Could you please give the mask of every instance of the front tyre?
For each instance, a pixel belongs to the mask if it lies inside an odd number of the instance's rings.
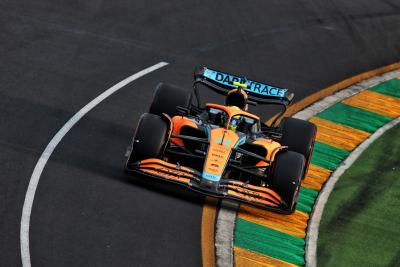
[[[303,155],[306,160],[306,169],[310,161],[316,135],[317,129],[316,125],[310,122],[294,118],[285,117],[281,122],[280,126],[282,133],[282,138],[280,142],[283,146],[288,146],[288,150],[292,151],[297,152]]]
[[[305,160],[304,156],[296,152],[290,151],[284,151],[277,154],[275,158],[272,176],[272,188],[278,193],[288,206],[288,212],[293,213],[297,205],[298,195],[304,171],[305,165]]]
[[[167,140],[168,136],[168,126],[166,122],[159,116],[152,114],[148,113],[144,113],[140,118],[139,122],[136,129],[135,134],[132,141],[130,154],[128,158],[127,165],[133,164],[138,161],[145,159],[152,158],[161,158],[163,154]]]

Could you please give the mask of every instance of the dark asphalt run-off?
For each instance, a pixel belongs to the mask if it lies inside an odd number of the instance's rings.
[[[296,93],[296,101],[327,86],[359,73],[400,61],[400,3],[395,0],[378,1],[346,0],[322,1],[162,1],[158,0],[136,1],[16,1],[0,1],[0,262],[1,266],[21,266],[20,237],[20,223],[23,204],[30,177],[39,157],[55,133],[81,108],[112,85],[139,71],[160,61],[167,61],[169,65],[127,85],[88,113],[62,140],[47,163],[39,183],[33,205],[30,229],[31,266],[201,266],[201,215],[204,198],[197,194],[162,182],[150,181],[144,177],[128,175],[123,172],[125,150],[140,114],[147,111],[152,98],[153,89],[160,80],[191,89],[194,66],[203,65],[288,88]],[[223,99],[208,91],[201,91],[202,99],[221,103]],[[266,119],[273,114],[274,108],[259,107],[252,109]]]

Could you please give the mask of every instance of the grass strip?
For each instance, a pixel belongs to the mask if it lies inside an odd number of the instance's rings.
[[[387,132],[367,149],[344,175],[338,181],[325,207],[319,231],[318,248],[318,266],[400,266],[400,208],[400,178],[400,124]]]

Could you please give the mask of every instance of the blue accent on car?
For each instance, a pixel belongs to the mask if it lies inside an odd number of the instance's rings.
[[[229,147],[232,141],[229,139],[224,139],[222,144],[222,138],[218,138],[220,139],[216,139],[214,142],[218,144],[225,145],[223,146]]]
[[[202,177],[205,179],[212,181],[219,181],[221,178],[222,177],[218,175],[214,175],[206,172],[203,172]]]
[[[236,82],[244,83],[248,85],[248,88],[243,89],[248,92],[265,96],[273,97],[277,97],[281,98],[285,96],[286,89],[277,87],[246,79],[226,73],[205,68],[203,76],[209,79],[219,83],[232,88],[237,88],[231,83]]]
[[[236,148],[241,145],[242,145],[246,142],[247,138],[247,136],[245,135],[241,137],[235,145],[234,148]]]

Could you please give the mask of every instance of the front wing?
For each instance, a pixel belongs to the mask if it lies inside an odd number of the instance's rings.
[[[253,205],[266,209],[272,210],[283,213],[290,213],[288,206],[276,192],[269,188],[247,184],[240,181],[229,179],[222,179],[218,182],[215,182],[203,179],[201,173],[196,170],[178,164],[174,164],[155,158],[145,159],[134,164],[127,164],[126,170],[143,174],[151,177],[160,179],[179,184],[206,195],[209,195],[214,197],[230,199]]]

